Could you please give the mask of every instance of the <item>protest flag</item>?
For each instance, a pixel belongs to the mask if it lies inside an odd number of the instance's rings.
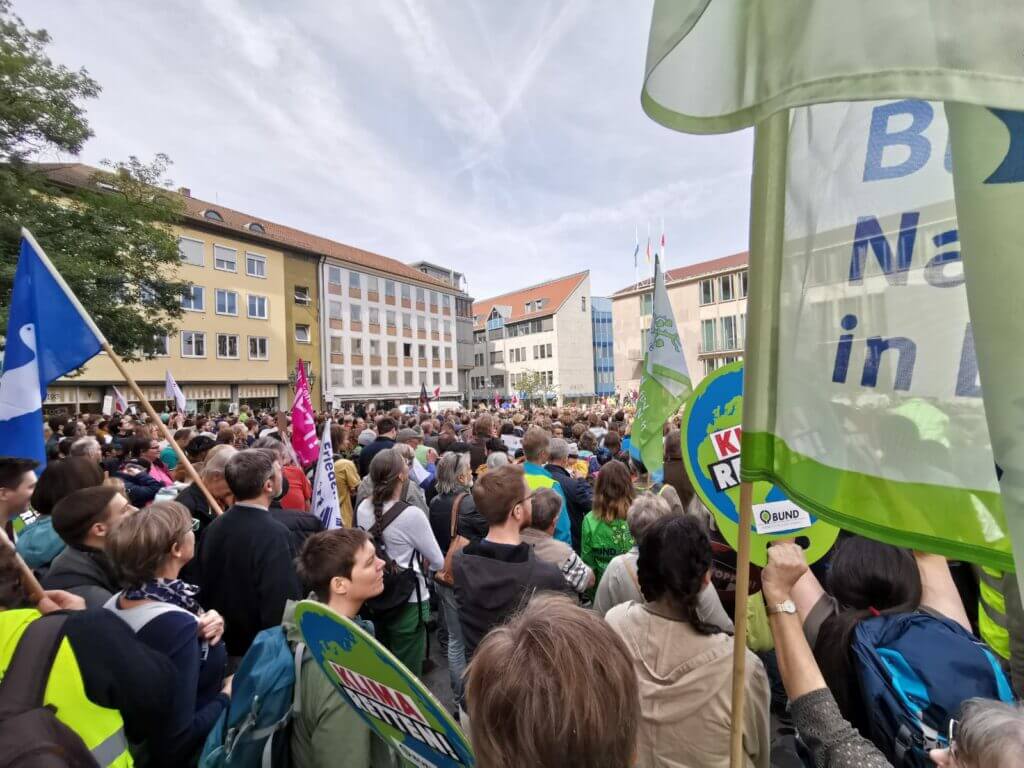
[[[332,422],[328,418],[324,423],[314,481],[313,497],[311,512],[322,521],[325,530],[342,527],[340,507],[334,464],[333,449],[330,430]]]
[[[812,16],[795,6],[764,11],[754,0],[657,0],[653,14],[642,103],[647,114],[665,126],[696,133],[720,133],[756,126],[751,203],[749,304],[745,364],[741,512],[749,522],[750,480],[770,480],[825,519],[865,535],[998,567],[1012,567],[1011,548],[1023,557],[1024,467],[1013,386],[1024,367],[1018,340],[1024,320],[1011,312],[1022,267],[1010,257],[1022,226],[1018,211],[1021,119],[1012,111],[1024,109],[1024,77],[1016,53],[1024,22],[1012,0],[990,2],[981,24],[966,6],[917,2],[863,5],[819,0]],[[743,650],[735,644],[732,766],[742,765]],[[711,90],[692,73],[716,59],[729,73]],[[737,576],[737,638],[745,633],[746,578]],[[942,101],[950,101],[952,152],[945,152]],[[822,173],[812,154],[827,144],[829,173]],[[736,65],[732,51],[759,51]],[[948,183],[951,171],[956,185],[955,202]],[[741,537],[739,564],[748,560]],[[935,45],[955,38],[957,46]]]
[[[291,411],[291,444],[301,465],[306,468],[316,460],[319,447],[315,430],[315,422],[305,365],[300,358],[296,365],[296,390]]]
[[[425,382],[421,382],[421,391],[419,401],[421,411],[425,413],[430,413],[431,409],[428,396],[425,387]]]
[[[116,386],[112,386],[114,410],[118,413],[126,413],[128,409],[128,401]]]
[[[660,258],[656,256],[654,268],[654,289],[652,315],[636,413],[632,433],[634,442],[649,473],[663,467],[663,427],[667,418],[677,411],[692,388],[679,334],[665,285],[664,274],[661,270]]]
[[[170,401],[173,401],[178,412],[184,414],[187,409],[187,402],[184,395],[168,368],[165,372],[165,398]]]
[[[48,386],[59,377],[80,367],[101,350],[103,337],[89,316],[84,311],[27,230],[23,230],[19,257],[14,278],[0,390],[0,455],[32,458],[44,466],[46,462],[45,442],[42,431],[42,406]]]
[[[440,384],[433,389],[433,390],[431,395],[432,399],[436,400],[440,398],[441,390]]]

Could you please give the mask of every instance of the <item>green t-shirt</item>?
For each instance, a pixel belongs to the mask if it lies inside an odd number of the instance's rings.
[[[635,545],[626,520],[618,519],[606,522],[597,517],[594,512],[589,512],[583,519],[581,533],[581,557],[586,564],[592,568],[595,574],[595,584],[599,583],[603,573],[612,559],[617,556],[628,552]]]

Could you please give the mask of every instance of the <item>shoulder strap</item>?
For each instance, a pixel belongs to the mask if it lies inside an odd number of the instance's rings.
[[[640,592],[641,596],[643,595],[642,590],[640,587],[638,579],[638,574],[635,565],[625,562],[624,564],[626,569],[630,576],[638,592]]]
[[[462,500],[467,495],[464,491],[456,496],[453,502],[451,514],[450,535],[452,539],[456,536],[457,528],[457,521],[458,511]]]
[[[65,613],[51,616],[43,616],[31,622],[20,639],[0,685],[0,715],[8,715],[42,706],[51,669],[64,636],[65,626],[68,617]]]
[[[371,531],[375,537],[382,535],[385,529],[393,523],[404,510],[411,506],[403,500],[398,500],[392,506],[381,518]]]

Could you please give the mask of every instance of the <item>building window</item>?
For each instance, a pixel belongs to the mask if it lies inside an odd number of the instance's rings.
[[[159,357],[165,357],[169,356],[169,335],[155,335],[156,348],[154,352],[154,356]]]
[[[239,339],[238,335],[230,334],[223,334],[219,333],[217,336],[217,358],[237,359],[239,355],[238,350],[238,343]]]
[[[204,266],[204,245],[203,241],[183,237],[179,237],[178,242],[179,252],[182,262],[192,265],[201,267]]]
[[[552,357],[552,344],[548,344],[534,345],[533,350],[533,355],[534,359],[544,359]]]
[[[404,371],[404,385],[410,388],[413,384],[413,371]]]
[[[412,321],[410,313],[402,313],[402,326],[404,330],[411,330],[412,326]]]
[[[412,343],[403,343],[403,358],[411,359],[412,355]]]
[[[376,307],[370,306],[368,312],[369,310],[369,323],[372,325],[379,325],[379,311]]]
[[[702,351],[707,352],[714,352],[716,348],[717,335],[716,330],[716,319],[703,319],[701,323],[702,339]]]
[[[653,314],[653,293],[644,293],[641,298],[641,314],[645,316]]]
[[[310,343],[311,339],[310,332],[310,326],[306,324],[297,324],[295,327],[295,341],[302,343]]]
[[[587,300],[586,296],[582,296],[581,299],[581,307],[584,314],[587,310]]]
[[[722,350],[732,350],[737,348],[736,321],[735,316],[727,316],[722,318]]]
[[[331,370],[331,382],[333,387],[338,388],[344,387],[344,369],[340,369],[336,368]]]
[[[332,320],[341,320],[343,317],[343,304],[339,301],[329,300],[328,307],[328,317]]]
[[[342,272],[340,268],[332,266],[328,266],[328,283],[332,285],[336,285],[340,286],[342,283]]]
[[[505,383],[505,379],[504,375],[495,375],[491,377],[491,383],[492,387],[497,388],[504,388]]]
[[[367,292],[379,292],[379,282],[377,276],[367,275]]]
[[[444,354],[445,360],[450,361],[452,360],[452,351],[451,347],[444,347]]]
[[[445,372],[445,386],[452,386],[453,380],[453,376],[451,372]]]
[[[397,343],[393,341],[387,341],[387,355],[390,357],[397,357]]]
[[[359,369],[352,369],[352,383],[353,387],[362,387],[364,378],[363,375],[363,371],[360,367]]]
[[[398,384],[398,372],[393,370],[388,372],[388,385],[395,388]]]
[[[260,255],[246,252],[246,272],[248,276],[260,278],[266,278],[266,257]]]
[[[249,360],[269,360],[269,342],[268,337],[256,336],[248,336],[249,348]]]
[[[451,321],[447,320],[443,320],[443,331],[445,335],[451,335]]]
[[[714,297],[714,281],[711,279],[705,279],[700,282],[700,287],[699,291],[700,297],[700,305],[706,305],[713,304],[715,300]]]
[[[748,272],[749,271],[745,270],[739,273],[739,277],[740,297],[743,298],[747,297],[748,293]]]
[[[216,314],[237,316],[237,292],[223,289],[217,289],[215,293],[216,303]]]
[[[430,291],[430,300],[429,304],[431,311],[437,311],[438,305],[438,293],[435,291]]]
[[[351,345],[351,355],[362,355],[363,351],[362,338],[355,337],[350,339]]]
[[[309,288],[305,286],[294,286],[294,300],[296,304],[307,306],[311,304],[311,300]]]
[[[342,336],[330,336],[330,354],[335,355],[339,355],[343,354],[343,342],[344,340]]]
[[[206,356],[205,345],[205,333],[192,331],[181,331],[181,356],[191,358],[201,358]]]
[[[248,317],[256,319],[268,319],[268,302],[266,296],[248,295]]]
[[[204,290],[203,286],[191,285],[182,296],[181,305],[183,309],[190,311],[203,312],[205,307]]]
[[[419,359],[426,359],[426,345],[422,344],[418,344],[418,355]]]
[[[742,349],[746,335],[746,313],[741,313],[739,316],[739,328],[738,347]]]
[[[474,367],[482,367],[484,364],[484,353],[474,353]]]
[[[424,289],[421,287],[416,287],[416,301],[419,303],[423,303],[425,299],[424,298]]]
[[[704,375],[707,376],[715,370],[715,358],[705,358],[703,361]]]
[[[385,296],[394,298],[395,294],[395,285],[394,281],[390,280],[385,280]]]
[[[390,327],[395,327],[396,323],[396,315],[395,311],[391,310],[386,310],[386,325]]]
[[[401,284],[401,298],[404,300],[410,300],[411,296],[411,287],[407,284]]]
[[[436,361],[440,361],[440,350],[438,346],[432,345],[431,349],[432,355],[432,359]]]
[[[265,229],[261,223],[255,222],[251,222],[247,225],[247,229],[252,232],[259,234],[265,234]]]
[[[719,278],[720,296],[720,301],[730,301],[734,299],[732,275],[724,275]]]
[[[380,341],[377,339],[369,339],[369,352],[371,356],[376,357],[380,357]]]
[[[353,271],[349,271],[349,288],[361,289],[361,277],[360,273]]]
[[[432,375],[432,382],[434,386],[440,385],[440,372],[435,371]]]
[[[350,320],[353,322],[361,322],[361,305],[355,304],[350,304]]]
[[[430,317],[430,328],[431,332],[435,333],[439,333],[439,320],[435,317]]]
[[[370,382],[371,386],[380,386],[381,382],[380,370],[376,369],[370,371]]]
[[[417,315],[416,317],[417,329],[420,331],[426,332],[427,328],[426,317]]]
[[[214,245],[214,265],[215,269],[233,272],[237,272],[237,252],[235,249],[217,245]]]
[[[209,220],[219,222],[224,222],[223,216],[215,210],[211,209],[207,209],[202,212],[203,217]]]

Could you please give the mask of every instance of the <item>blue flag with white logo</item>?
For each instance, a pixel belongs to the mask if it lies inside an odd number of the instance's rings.
[[[48,385],[63,375],[80,367],[101,350],[102,335],[80,306],[45,255],[28,233],[24,229],[19,258],[14,279],[0,387],[0,455],[33,458],[45,465],[42,407]]]

